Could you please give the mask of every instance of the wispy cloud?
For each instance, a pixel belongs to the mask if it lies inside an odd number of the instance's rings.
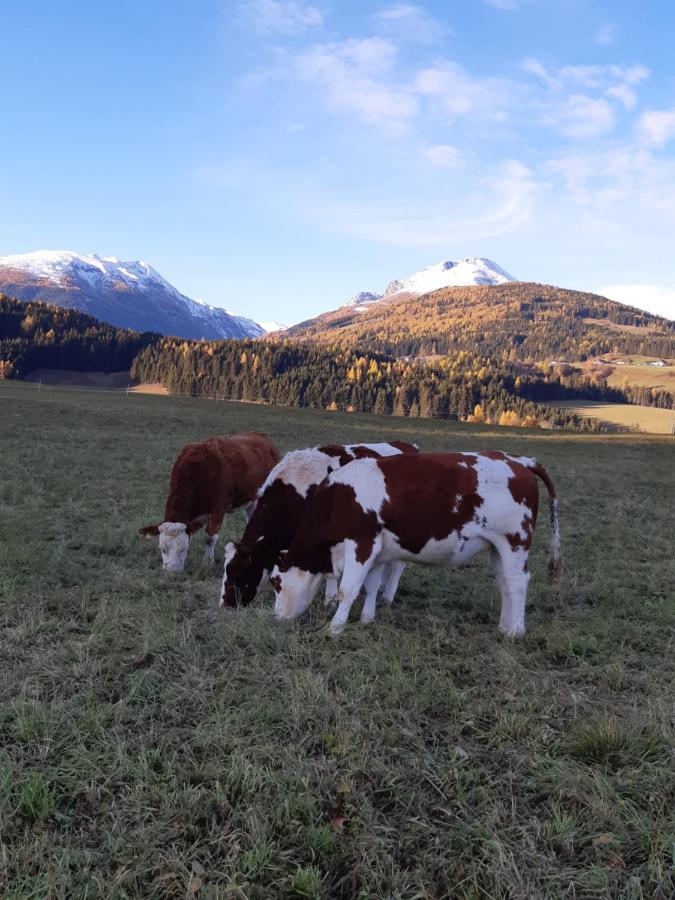
[[[607,23],[598,29],[595,35],[595,42],[601,46],[608,46],[614,43],[617,39],[619,35],[619,30],[617,25],[611,23]]]
[[[478,118],[501,121],[506,118],[508,108],[515,99],[514,94],[515,87],[505,79],[473,76],[462,66],[454,62],[448,61],[431,68],[422,69],[415,77],[413,84],[415,92],[433,101],[451,121],[460,117],[469,115]]]
[[[362,120],[395,132],[404,129],[409,121],[418,112],[418,102],[410,89],[395,82],[393,72],[398,49],[393,43],[383,38],[365,38],[313,45],[296,56],[293,66],[294,73],[301,81],[319,88],[329,107],[358,116]]]
[[[495,8],[508,11],[514,11],[525,5],[530,0],[484,0],[485,3]]]
[[[356,238],[401,247],[447,248],[448,245],[460,243],[464,246],[516,230],[530,220],[538,194],[542,188],[529,168],[516,160],[506,160],[490,175],[476,182],[471,196],[452,203],[425,203],[422,198],[418,202],[394,203],[390,201],[369,205],[348,203],[341,199],[331,203],[319,203],[305,206],[305,213],[327,229]]]
[[[425,44],[434,44],[440,41],[450,30],[448,24],[433,17],[421,6],[408,2],[400,2],[383,8],[376,13],[373,18],[376,27],[404,41],[414,41]]]
[[[444,144],[438,144],[427,147],[422,151],[422,155],[433,165],[439,168],[459,168],[464,164],[459,150],[455,146]]]
[[[603,99],[594,99],[585,95],[575,94],[568,98],[562,110],[560,129],[566,136],[573,138],[590,138],[609,133],[615,126],[615,114],[609,103]]]
[[[638,125],[639,136],[644,143],[652,147],[662,147],[675,136],[675,108],[666,110],[651,110],[644,113],[640,118]]]
[[[324,15],[318,7],[299,0],[240,0],[240,12],[243,20],[257,31],[263,33],[275,33],[283,35],[294,35],[309,29],[323,25]]]

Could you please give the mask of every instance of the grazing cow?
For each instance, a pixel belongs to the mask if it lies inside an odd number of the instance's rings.
[[[417,454],[419,449],[413,444],[397,441],[389,443],[341,445],[330,445],[293,451],[287,454],[272,471],[259,491],[255,507],[241,541],[226,546],[220,606],[232,607],[250,604],[256,595],[264,578],[272,569],[282,550],[288,549],[299,524],[308,501],[318,486],[329,473],[356,459],[385,457],[400,454]],[[395,562],[382,577],[383,593],[389,603],[393,600],[403,567]],[[326,594],[327,602],[336,594],[335,580],[329,575]]]
[[[166,503],[163,523],[151,525],[139,529],[140,534],[151,536],[159,535],[159,543],[164,569],[173,572],[182,572],[185,565],[191,535],[206,525],[205,561],[212,564],[217,539],[225,514],[242,506],[248,512],[260,486],[279,459],[278,449],[264,433],[250,432],[220,437],[212,437],[203,441],[188,444],[182,449],[172,469],[169,492]]]
[[[546,471],[535,459],[509,456],[500,452],[431,454],[356,461],[331,474],[315,492],[289,550],[282,555],[270,578],[276,593],[275,614],[279,619],[293,619],[309,607],[321,576],[328,571],[341,576],[338,595],[338,608],[330,624],[331,633],[338,633],[346,623],[351,606],[365,582],[377,578],[382,565],[396,561],[446,566],[461,566],[481,550],[488,550],[501,594],[500,632],[512,636],[522,634],[528,580],[528,557],[535,527],[538,507],[538,475],[549,492],[552,531],[548,563],[550,577],[557,577],[561,555],[556,491]],[[375,607],[366,603],[360,621],[372,621]]]

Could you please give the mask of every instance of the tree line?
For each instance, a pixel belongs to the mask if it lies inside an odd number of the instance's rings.
[[[160,339],[160,335],[120,329],[101,322],[82,312],[39,302],[22,302],[0,294],[0,378],[22,377],[39,368],[47,368],[80,371],[115,371],[128,370],[137,354],[144,348]]]

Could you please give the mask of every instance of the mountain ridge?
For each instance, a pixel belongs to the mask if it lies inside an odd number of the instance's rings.
[[[144,260],[124,261],[114,256],[87,255],[71,251],[42,251],[0,257],[0,291],[23,301],[38,300],[81,311],[116,327],[187,338],[215,340],[219,339],[261,337],[266,330],[252,320],[210,305],[201,300],[195,300],[180,292]]]

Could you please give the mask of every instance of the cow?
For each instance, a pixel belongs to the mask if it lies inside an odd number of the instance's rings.
[[[276,593],[274,612],[278,619],[293,619],[308,609],[321,577],[329,572],[340,578],[337,609],[328,628],[333,635],[342,630],[361,587],[378,578],[382,566],[395,561],[444,566],[461,566],[481,551],[488,551],[501,595],[500,632],[511,637],[525,633],[524,613],[529,579],[528,558],[538,513],[538,476],[548,489],[552,530],[547,564],[551,578],[557,578],[560,565],[560,539],[557,497],[553,483],[544,468],[533,458],[510,456],[497,450],[492,452],[427,454],[355,461],[332,473],[317,490],[307,507],[289,550],[283,553],[269,580]],[[360,621],[369,623],[375,616],[375,604],[365,602]]]
[[[258,493],[255,508],[240,542],[226,544],[225,559],[220,601],[220,607],[248,606],[255,597],[264,579],[271,571],[281,552],[289,547],[299,524],[308,501],[318,486],[329,473],[356,459],[385,457],[400,454],[417,454],[419,449],[413,444],[397,441],[386,443],[339,445],[329,445],[292,451],[284,456],[280,463],[272,470]],[[382,575],[383,597],[392,603],[403,567],[396,562]],[[328,574],[326,599],[329,603],[336,592],[335,580]]]
[[[174,573],[182,572],[185,566],[191,535],[206,525],[206,544],[204,558],[208,564],[213,562],[216,542],[225,514],[243,506],[245,514],[249,514],[257,491],[279,459],[279,452],[268,436],[257,431],[209,438],[203,441],[188,444],[181,450],[172,469],[163,522],[139,528],[139,534],[158,537],[164,570]]]

